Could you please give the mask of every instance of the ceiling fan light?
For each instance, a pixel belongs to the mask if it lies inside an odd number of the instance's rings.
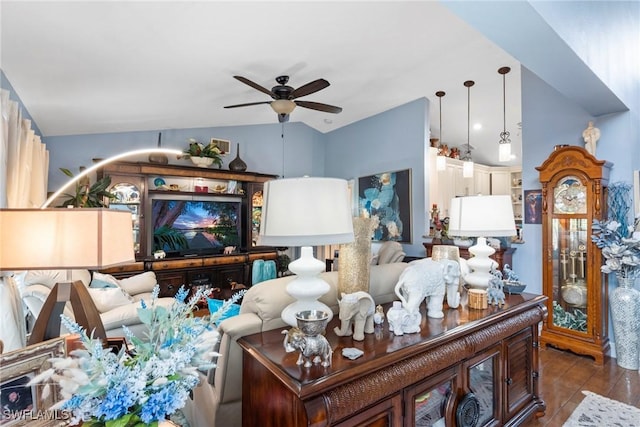
[[[274,111],[279,114],[289,114],[295,109],[296,105],[293,101],[286,99],[279,99],[271,102],[271,106]]]

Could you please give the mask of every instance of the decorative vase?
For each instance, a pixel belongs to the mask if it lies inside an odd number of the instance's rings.
[[[340,293],[350,294],[359,291],[369,292],[371,260],[371,238],[373,230],[374,220],[371,218],[358,217],[353,219],[354,242],[341,245],[339,253],[340,267],[338,270],[338,288]]]
[[[148,156],[148,160],[150,163],[159,164],[168,164],[168,158],[165,154],[161,153],[153,153]],[[158,139],[157,146],[160,150],[161,146],[161,131],[158,136]]]
[[[240,158],[239,153],[239,142],[237,145],[237,150],[235,159],[230,162],[229,165],[229,170],[233,171],[242,172],[246,171],[247,167],[247,164]]]
[[[214,159],[210,157],[204,157],[190,156],[190,158],[193,163],[194,164],[199,167],[205,168],[209,166],[213,163]]]
[[[640,366],[640,321],[640,292],[633,287],[634,282],[634,278],[616,276],[618,281],[618,286],[612,292],[610,298],[610,304],[614,333],[617,363],[622,368],[634,370],[638,370]]]

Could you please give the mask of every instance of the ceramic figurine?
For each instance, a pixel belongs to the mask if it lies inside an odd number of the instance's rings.
[[[296,363],[305,367],[310,367],[314,364],[320,364],[325,367],[331,366],[332,353],[333,351],[327,339],[321,334],[309,336],[296,327],[290,329],[281,331],[285,336],[283,344],[287,353],[298,350],[300,352],[299,357]]]
[[[385,317],[384,313],[383,308],[381,305],[377,305],[373,316],[374,324],[376,325],[380,325],[384,323]]]
[[[487,292],[487,304],[502,306],[505,302],[505,295],[503,289],[503,281],[496,277],[492,277],[489,281]]]
[[[444,318],[443,308],[444,296],[446,291],[449,308],[458,308],[460,300],[459,286],[460,266],[456,261],[445,259],[437,261],[430,259],[423,259],[410,263],[400,276],[395,288],[395,292],[402,304],[410,313],[417,312],[422,300],[427,299],[427,316],[434,318]]]
[[[588,127],[583,131],[582,135],[585,142],[585,148],[591,155],[596,156],[596,144],[600,137],[600,130],[594,126],[593,120],[588,122]]]
[[[339,312],[339,317],[342,326],[334,328],[335,334],[339,336],[349,336],[353,334],[353,339],[357,341],[364,341],[364,333],[374,333],[374,311],[375,303],[372,297],[367,293],[363,291],[359,291],[349,294],[341,293],[342,299],[338,300],[340,309]]]

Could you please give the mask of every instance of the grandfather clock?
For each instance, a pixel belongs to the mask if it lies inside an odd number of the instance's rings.
[[[603,364],[610,347],[608,332],[608,286],[606,276],[599,270],[602,263],[601,252],[591,240],[593,220],[606,218],[606,201],[609,173],[612,166],[610,162],[599,160],[579,146],[558,146],[537,170],[542,184],[542,204],[543,292],[548,298],[547,302],[548,316],[543,325],[540,343],[590,356],[595,359],[596,364]]]

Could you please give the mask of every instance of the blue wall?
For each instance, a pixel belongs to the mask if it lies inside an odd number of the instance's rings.
[[[327,175],[348,179],[371,175],[381,172],[412,169],[412,211],[411,215],[412,229],[412,244],[403,244],[405,254],[415,256],[425,256],[425,250],[422,244],[426,228],[428,176],[428,159],[429,102],[425,97],[411,102],[328,133],[326,137],[325,171]]]
[[[44,141],[50,152],[49,190],[54,191],[66,181],[66,177],[58,168],[64,167],[76,172],[79,166],[90,166],[93,158],[106,158],[132,149],[151,148],[157,146],[158,133],[162,131],[162,148],[186,149],[189,138],[194,138],[202,142],[207,142],[213,137],[232,141],[231,152],[224,158],[223,169],[228,169],[228,163],[235,158],[237,147],[240,143],[240,157],[248,164],[248,171],[290,177],[307,175],[314,176],[324,176],[325,163],[323,137],[321,133],[301,123],[285,123],[284,127],[279,124],[244,126],[183,129],[171,129],[137,132],[44,137]],[[178,160],[174,157],[169,159],[169,163],[181,165],[192,165],[187,159]],[[146,156],[137,159],[131,158],[126,161],[147,161]]]

